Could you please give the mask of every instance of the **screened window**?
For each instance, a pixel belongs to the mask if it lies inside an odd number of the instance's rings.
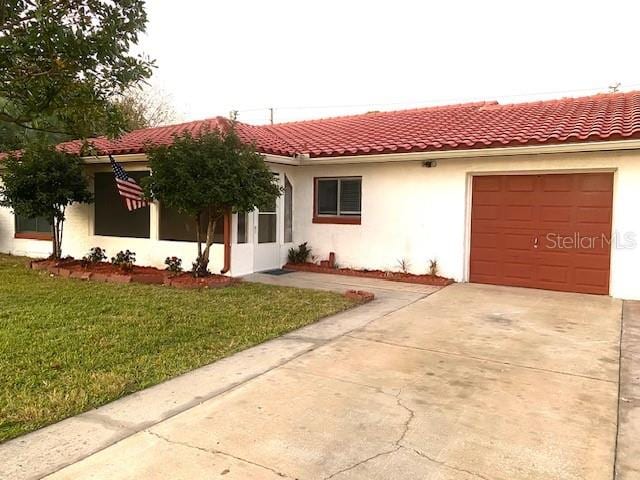
[[[323,217],[334,217],[343,218],[346,222],[353,223],[357,223],[361,214],[362,181],[361,177],[346,177],[342,178],[318,178],[315,185],[316,197],[315,201],[316,209],[314,216],[316,220],[322,220]]]
[[[196,242],[196,227],[194,218],[180,213],[176,210],[162,205],[160,205],[160,223],[159,236],[160,240]],[[214,243],[224,243],[224,222],[222,217],[217,220],[214,231]],[[203,242],[206,237],[207,221],[206,217],[201,219],[200,226]]]
[[[293,188],[289,180],[285,174],[284,201],[284,230],[284,242],[289,243],[293,241],[293,227],[292,223],[293,209]]]
[[[149,206],[130,211],[126,207],[122,198],[118,193],[113,173],[109,172],[95,174],[94,180],[95,194],[95,225],[94,230],[96,235],[141,238],[150,238],[150,210]],[[150,172],[128,172],[129,176],[139,183],[142,178],[148,176]]]
[[[237,215],[238,222],[237,225],[237,243],[242,244],[247,242],[247,233],[248,213],[242,212]]]
[[[15,217],[15,229],[16,235],[21,236],[21,235],[25,236],[30,235],[44,238],[51,237],[52,233],[52,227],[50,222],[44,217],[31,218],[16,214]]]

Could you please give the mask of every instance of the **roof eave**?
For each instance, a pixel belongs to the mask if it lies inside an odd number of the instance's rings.
[[[478,148],[396,153],[349,155],[304,158],[300,158],[300,165],[346,164],[361,163],[378,163],[435,160],[440,159],[491,157],[542,154],[632,150],[640,150],[640,139],[626,140],[544,144],[521,146]]]

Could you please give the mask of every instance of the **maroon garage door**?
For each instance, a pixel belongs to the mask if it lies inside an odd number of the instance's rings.
[[[471,228],[470,282],[586,293],[609,294],[609,278],[612,220],[613,173],[578,174],[478,176],[473,178]]]

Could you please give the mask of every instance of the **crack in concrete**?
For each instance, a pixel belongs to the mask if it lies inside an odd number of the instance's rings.
[[[350,466],[336,472],[324,478],[324,480],[328,480],[333,478],[341,474],[352,470],[370,461],[386,455],[388,455],[397,452],[402,446],[398,446],[393,449],[386,451],[384,451],[369,457]]]
[[[189,443],[172,440],[162,435],[150,430],[144,430],[144,432],[156,437],[168,443],[178,445],[197,450],[214,455],[218,454],[224,456],[267,470],[283,478],[293,478],[275,469],[247,459],[242,458],[226,452],[215,449],[209,449],[190,444]]]
[[[442,461],[437,460],[416,449],[411,447],[401,446],[401,448],[412,451],[421,457],[422,457],[433,463],[452,470],[468,474],[480,479],[485,480],[492,480],[490,478],[478,473],[462,468],[454,466]]]
[[[352,335],[350,332],[343,336],[358,340],[382,344],[396,347],[428,352],[443,355],[451,356],[490,363],[498,364],[516,368],[521,368],[540,372],[557,374],[567,376],[602,382],[617,384],[617,381],[594,377],[591,376],[536,367],[503,361],[451,352],[402,344]]]
[[[404,425],[404,431],[400,437],[395,443],[398,447],[402,447],[401,443],[405,438],[409,431],[410,423],[414,420],[415,416],[415,411],[410,408],[403,403],[402,404],[401,396],[403,388],[402,387],[396,396],[395,394],[396,401],[398,406],[404,409],[408,412],[409,416],[407,420]]]
[[[403,426],[403,430],[398,439],[393,442],[394,448],[380,452],[353,464],[334,473],[324,478],[324,480],[328,480],[348,471],[350,471],[368,462],[386,455],[392,454],[404,447],[401,444],[409,431],[410,425],[415,416],[415,412],[404,404],[402,402],[400,397],[403,389],[402,387],[395,396],[391,394],[383,391],[377,387],[359,383],[347,381],[347,383],[352,383],[374,389],[380,393],[395,398],[397,405],[403,409],[408,413],[408,417]],[[334,379],[337,380],[344,381],[340,379]]]
[[[325,375],[300,371],[294,368],[288,367],[282,367],[282,368],[317,377],[329,379],[360,386],[374,390],[383,395],[390,396],[396,399],[397,406],[405,410],[408,414],[407,420],[403,424],[403,430],[398,439],[394,443],[394,448],[380,452],[364,459],[338,471],[328,476],[323,480],[328,480],[348,471],[350,471],[360,466],[378,458],[395,453],[401,449],[411,451],[437,465],[456,471],[470,475],[483,480],[491,480],[490,478],[478,473],[437,460],[429,456],[423,452],[415,448],[402,445],[410,429],[410,426],[416,415],[415,411],[405,404],[401,398],[403,391],[406,387],[404,386],[399,389],[398,393],[394,395],[383,390],[379,387]]]

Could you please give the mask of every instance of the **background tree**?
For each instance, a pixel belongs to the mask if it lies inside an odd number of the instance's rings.
[[[130,53],[131,46],[137,43],[139,35],[145,29],[147,18],[143,0],[121,0],[116,2],[108,0],[11,0],[0,2],[0,122],[9,123],[22,128],[67,135],[77,138],[88,138],[100,133],[116,136],[125,128],[125,118],[121,110],[113,100],[129,88],[150,77],[152,64],[147,58]]]
[[[52,225],[53,240],[52,258],[59,259],[62,253],[62,241],[64,220],[67,206],[75,202],[89,202],[93,200],[86,178],[83,173],[80,158],[57,150],[52,146],[39,143],[35,143],[23,151],[20,157],[11,156],[6,160],[5,169],[0,172],[0,205],[12,208],[15,213],[31,218],[46,217]]]
[[[204,132],[195,137],[188,133],[176,137],[172,145],[152,148],[148,153],[152,175],[144,180],[145,193],[151,198],[155,198],[165,205],[191,217],[196,227],[197,257],[193,270],[195,276],[208,275],[209,254],[216,223],[225,213],[249,212],[260,205],[272,203],[282,191],[264,161],[264,157],[255,151],[255,146],[241,142],[232,125],[224,134],[218,131]]]
[[[130,89],[115,101],[116,107],[120,109],[121,114],[124,118],[125,128],[128,131],[144,128],[155,127],[177,122],[177,115],[173,107],[166,96],[155,90],[136,88]]]

